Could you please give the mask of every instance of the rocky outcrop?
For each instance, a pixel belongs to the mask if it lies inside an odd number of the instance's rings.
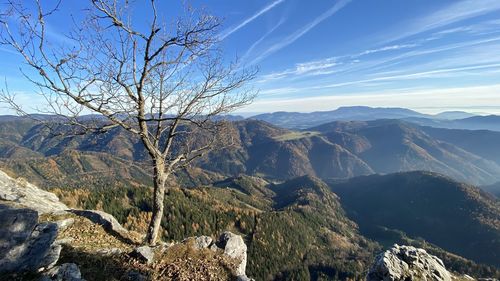
[[[58,227],[56,223],[38,223],[38,213],[30,209],[21,209],[0,205],[0,274],[15,272],[38,271],[53,267],[59,258],[61,246],[55,242],[57,235]]]
[[[241,236],[234,234],[230,232],[226,231],[227,232],[223,232],[216,243],[217,247],[223,249],[225,255],[227,255],[239,261],[239,263],[236,269],[236,276],[244,276],[246,271],[247,255],[247,247],[243,240]]]
[[[0,171],[0,202],[4,201],[10,205],[18,207],[25,207],[36,211],[40,214],[49,213],[57,213],[67,211],[86,218],[97,224],[102,225],[106,230],[119,237],[129,241],[129,232],[111,215],[103,211],[91,210],[77,210],[71,209],[60,201],[56,195],[50,192],[45,191],[32,184],[27,182],[23,179],[14,179],[10,177],[2,171]],[[64,228],[67,224],[71,224],[73,221],[61,221],[59,227]]]
[[[42,190],[22,179],[13,179],[0,170],[0,276],[12,273],[39,272],[43,274],[42,280],[62,280],[73,281],[82,280],[78,267],[74,264],[65,264],[54,267],[58,260],[62,249],[62,241],[56,240],[58,233],[75,223],[73,217],[54,222],[39,222],[39,215],[48,213],[55,214],[66,212],[69,208],[59,200],[55,194]]]
[[[76,281],[83,280],[78,266],[73,263],[58,264],[59,256],[63,247],[70,246],[79,239],[64,235],[76,230],[71,228],[58,237],[59,232],[67,229],[76,222],[79,228],[83,220],[71,214],[86,218],[95,224],[101,225],[108,233],[131,246],[135,245],[131,241],[129,232],[111,215],[101,211],[89,210],[72,210],[58,200],[56,195],[42,190],[22,180],[15,180],[0,171],[0,277],[16,275],[21,277],[24,273],[35,274],[45,281],[56,280],[67,280]],[[218,255],[225,255],[231,258],[231,268],[224,267],[223,271],[233,271],[238,280],[253,281],[245,275],[247,259],[247,248],[242,237],[230,232],[225,232],[217,239],[207,236],[203,236],[186,239],[196,249],[207,249],[217,251],[216,258],[213,262],[224,260]],[[149,267],[155,267],[155,255],[166,252],[173,245],[169,244],[162,245],[165,249],[146,246],[137,247],[128,255],[138,259]],[[123,249],[115,248],[97,250],[94,253],[104,257],[123,253]],[[65,218],[58,221],[48,222],[39,222],[39,215],[49,212],[50,216],[43,216],[44,220],[59,217]],[[146,276],[137,271],[137,274],[129,274],[129,280],[147,280]],[[198,269],[189,267],[194,263],[190,260],[187,264],[189,269],[194,271]],[[215,267],[223,265],[214,262]],[[206,270],[212,270],[210,266],[206,266]],[[233,261],[237,262],[233,269]]]
[[[213,241],[213,240],[211,237],[207,236],[199,236],[201,237],[196,237],[194,240],[194,244],[195,248],[200,249],[205,248],[209,248]]]
[[[86,281],[82,279],[80,271],[77,265],[73,263],[65,263],[61,265],[54,267],[43,274],[43,277],[39,281]]]
[[[150,264],[154,262],[154,258],[155,254],[153,248],[152,248],[148,246],[141,246],[136,248],[129,254],[133,257],[138,259],[148,264]]]
[[[215,251],[222,251],[224,255],[226,255],[237,261],[237,265],[234,271],[237,277],[237,280],[249,281],[254,280],[246,276],[247,252],[247,247],[242,237],[239,235],[226,231],[221,234],[217,240],[213,240],[211,237],[207,236],[191,237],[184,240],[183,243],[191,243],[195,249],[209,249]]]
[[[112,215],[102,211],[92,210],[71,210],[69,211],[75,214],[84,217],[95,223],[103,226],[107,231],[128,242],[131,242],[128,230],[123,227]]]
[[[66,205],[59,201],[58,197],[54,194],[43,190],[23,179],[14,179],[12,178],[2,171],[0,171],[0,201],[7,201],[16,206],[25,206],[36,211],[41,214],[46,213],[51,213],[63,211],[69,209]]]
[[[452,281],[452,274],[447,271],[442,261],[438,258],[429,254],[424,250],[410,246],[402,246],[395,244],[393,247],[377,256],[375,261],[370,270],[367,277],[367,281],[406,281],[419,280]]]

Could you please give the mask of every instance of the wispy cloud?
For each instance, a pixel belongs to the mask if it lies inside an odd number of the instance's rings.
[[[499,33],[500,31],[500,20],[489,20],[478,23],[467,25],[460,26],[446,29],[438,31],[434,33],[428,38],[425,40],[434,40],[439,39],[445,36],[460,34],[481,35]]]
[[[267,97],[282,96],[286,96],[295,93],[301,94],[306,93],[315,96],[321,95],[318,93],[339,88],[352,90],[362,88],[366,86],[375,86],[381,83],[396,85],[401,85],[397,82],[404,81],[423,79],[448,78],[454,78],[462,76],[469,76],[477,74],[483,75],[492,74],[497,75],[500,70],[500,63],[491,63],[489,64],[481,64],[457,67],[442,68],[424,71],[420,71],[405,73],[396,73],[381,75],[377,77],[346,81],[309,86],[282,87],[266,89],[262,91]]]
[[[385,41],[388,42],[394,41],[439,28],[455,23],[472,18],[487,14],[495,11],[500,10],[500,1],[496,0],[463,0],[452,4],[429,15],[419,19],[414,22],[409,26],[405,26],[401,31],[388,37]]]
[[[261,54],[253,60],[250,64],[256,63],[268,56],[291,44],[308,32],[313,28],[325,20],[333,15],[349,3],[352,0],[339,0],[328,10],[303,27],[268,48]]]
[[[274,26],[269,30],[261,37],[255,42],[251,45],[242,57],[241,60],[242,61],[244,62],[248,60],[249,57],[257,46],[271,34],[280,26],[285,22],[285,18],[281,18],[281,20]]]
[[[425,71],[403,74],[388,76],[383,76],[372,78],[352,81],[337,83],[330,84],[318,86],[310,87],[307,89],[319,89],[332,88],[355,85],[364,83],[369,82],[388,81],[407,80],[438,77],[439,75],[452,73],[456,73],[466,71],[477,70],[492,69],[496,69],[500,67],[500,63],[493,63],[491,64],[484,64],[468,66],[436,69],[434,70]]]
[[[335,68],[342,64],[353,64],[360,63],[359,57],[375,53],[399,50],[401,49],[410,48],[418,46],[417,44],[400,44],[398,45],[391,45],[375,49],[371,49],[358,53],[336,57],[332,57],[300,63],[297,63],[294,67],[283,71],[270,73],[262,76],[259,82],[265,82],[273,80],[281,79],[286,77],[299,75],[304,76],[325,75],[334,73],[341,70]]]
[[[335,71],[333,68],[340,64],[334,56],[329,58],[301,63],[297,63],[293,68],[287,69],[283,71],[270,73],[271,74],[263,75],[258,82],[266,82],[283,78],[290,76],[294,76],[299,75],[304,76],[319,75],[331,73]]]
[[[286,0],[276,0],[262,9],[257,12],[250,17],[246,19],[242,22],[239,24],[224,31],[219,35],[219,39],[222,40],[229,36],[253,21],[263,14],[267,12],[275,7],[285,1]]]
[[[387,58],[374,63],[368,65],[366,69],[370,68],[372,72],[380,69],[384,69],[393,67],[400,63],[412,58],[421,57],[429,57],[429,55],[434,54],[440,53],[444,54],[454,50],[462,50],[476,46],[484,46],[488,44],[495,43],[500,41],[500,36],[494,36],[492,37],[484,38],[462,42],[442,45],[437,47],[409,51],[399,55]],[[463,61],[472,61],[470,57],[462,57]],[[431,62],[434,64],[436,62]]]
[[[370,54],[388,51],[392,51],[401,49],[412,48],[418,46],[418,45],[413,43],[411,44],[402,44],[385,46],[380,48],[372,49],[367,50],[360,53],[356,56],[362,56]]]

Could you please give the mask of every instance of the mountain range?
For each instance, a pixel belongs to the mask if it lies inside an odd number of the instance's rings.
[[[497,148],[500,140],[500,132],[485,130],[449,129],[424,126],[400,119],[364,121],[335,121],[301,130],[281,128],[266,122],[251,119],[232,122],[231,136],[235,141],[234,145],[213,151],[186,170],[177,173],[165,202],[164,239],[180,239],[195,235],[214,235],[229,229],[243,235],[249,248],[249,274],[260,280],[302,280],[362,278],[368,264],[382,247],[390,247],[393,243],[408,244],[425,249],[443,260],[448,268],[456,272],[485,277],[500,277],[499,265],[500,217],[497,183],[500,179],[500,153]],[[44,126],[30,119],[0,116],[0,168],[13,175],[21,176],[59,195],[64,202],[73,207],[106,210],[129,228],[142,232],[150,206],[151,181],[147,155],[139,142],[122,130],[115,128],[106,133],[72,136],[55,136]],[[484,190],[479,189],[473,185],[481,185]]]
[[[376,108],[364,106],[353,106],[351,107],[341,107],[335,110],[329,111],[320,111],[307,113],[291,112],[279,112],[260,114],[250,117],[250,119],[265,121],[280,127],[295,129],[304,129],[335,121],[372,121],[382,119],[398,119],[414,123],[420,125],[441,128],[479,130],[487,130],[500,131],[500,116],[492,115],[482,116],[460,111],[450,111],[444,112],[434,115],[420,113],[416,111],[403,108]]]
[[[462,182],[479,185],[489,185],[500,181],[500,152],[497,148],[500,138],[500,132],[479,130],[461,130],[426,127],[400,120],[350,121],[337,121],[299,131],[280,128],[265,122],[253,120],[233,121],[231,135],[235,145],[211,152],[206,158],[200,160],[187,172],[182,172],[178,177],[195,185],[242,174],[254,175],[277,180],[283,180],[298,176],[309,175],[325,179],[334,178],[346,178],[377,173],[382,174],[406,171],[422,170],[440,173]],[[83,176],[91,178],[99,170],[104,176],[100,181],[107,177],[111,180],[116,177],[131,179],[128,183],[144,184],[144,178],[148,171],[139,167],[149,159],[141,143],[119,128],[115,128],[103,134],[58,137],[51,135],[46,127],[25,119],[0,121],[0,165],[12,169],[33,175],[37,184],[59,185],[62,177],[72,176],[76,178]]]

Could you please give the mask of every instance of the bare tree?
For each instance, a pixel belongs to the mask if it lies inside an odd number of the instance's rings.
[[[159,14],[157,4],[154,0],[144,1],[149,9],[149,17],[141,20],[148,23],[147,28],[134,22],[133,12],[127,0],[89,0],[84,19],[73,19],[75,27],[62,39],[57,40],[48,34],[47,19],[58,11],[59,4],[47,10],[40,0],[34,0],[33,5],[25,6],[25,1],[8,1],[2,9],[0,43],[9,46],[21,56],[32,71],[23,71],[24,76],[40,90],[48,105],[42,112],[56,114],[83,133],[105,131],[113,127],[119,126],[140,139],[152,160],[154,189],[152,202],[153,210],[145,241],[152,245],[156,244],[163,213],[167,179],[177,169],[185,167],[212,148],[219,139],[223,124],[215,116],[227,113],[251,102],[256,93],[244,85],[256,75],[254,70],[239,69],[237,64],[225,62],[217,46],[220,21],[214,17],[187,7],[184,14],[169,23]],[[26,114],[8,91],[2,91],[2,98],[21,114]],[[92,113],[98,116],[93,122],[79,117],[83,113]],[[194,135],[204,135],[195,141]]]

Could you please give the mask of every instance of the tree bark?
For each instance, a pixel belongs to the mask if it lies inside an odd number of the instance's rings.
[[[159,232],[161,225],[161,221],[163,216],[164,206],[164,200],[166,187],[166,183],[167,175],[165,171],[163,162],[159,163],[158,161],[155,161],[154,174],[154,186],[152,218],[151,218],[146,238],[146,241],[149,245],[154,246],[156,245]]]

